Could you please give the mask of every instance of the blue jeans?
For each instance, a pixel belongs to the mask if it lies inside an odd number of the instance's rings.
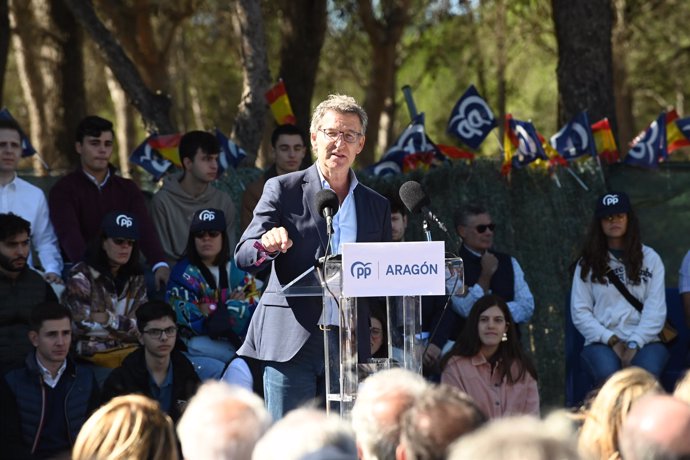
[[[234,347],[229,342],[218,340],[214,340],[207,336],[195,336],[185,341],[188,350],[185,354],[194,366],[197,373],[202,381],[213,379],[217,380],[221,378],[227,364],[234,356],[236,351]]]
[[[318,400],[321,405],[321,396],[325,394],[325,384],[324,351],[323,334],[318,330],[311,334],[307,341],[293,358],[286,362],[266,361],[263,374],[264,392],[266,406],[274,421],[281,419],[286,413],[304,404]],[[331,379],[335,377],[331,373]]]
[[[593,379],[596,385],[601,384],[613,374],[622,368],[621,361],[610,346],[600,343],[594,343],[584,347],[581,353],[581,361],[585,369]],[[669,353],[665,345],[660,342],[654,342],[646,345],[638,350],[631,362],[631,366],[636,366],[645,369],[659,379],[659,378],[665,367],[669,357]]]

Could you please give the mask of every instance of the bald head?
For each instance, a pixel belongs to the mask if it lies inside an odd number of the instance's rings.
[[[676,398],[666,395],[651,395],[643,398],[633,405],[623,425],[620,442],[622,455],[627,460],[649,460],[684,458],[690,455],[690,405]]]

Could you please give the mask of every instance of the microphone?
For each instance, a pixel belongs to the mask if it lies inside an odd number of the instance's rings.
[[[316,194],[314,203],[320,215],[326,219],[328,236],[333,233],[333,229],[332,225],[333,217],[337,212],[339,207],[339,200],[335,192],[330,189],[321,189]]]
[[[441,230],[447,234],[449,234],[447,228],[429,208],[430,203],[430,199],[426,194],[419,183],[415,181],[410,181],[403,183],[399,190],[399,195],[403,203],[409,211],[413,214],[421,212],[428,218],[436,223]]]

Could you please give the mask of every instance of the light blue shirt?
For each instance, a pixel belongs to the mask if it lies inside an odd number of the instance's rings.
[[[357,241],[357,221],[356,208],[354,196],[354,190],[359,183],[354,172],[350,169],[349,174],[350,187],[348,193],[339,208],[333,219],[333,232],[331,244],[333,249],[331,251],[332,254],[338,254],[342,253],[342,244]],[[319,324],[324,325],[339,325],[339,318],[337,307],[333,301],[327,302]],[[323,189],[331,189],[330,185],[324,177],[317,163],[317,170],[321,184]]]

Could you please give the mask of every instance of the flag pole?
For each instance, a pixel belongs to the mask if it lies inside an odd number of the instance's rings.
[[[572,176],[585,191],[589,191],[589,189],[586,185],[577,174],[569,167],[564,169]]]
[[[404,85],[401,89],[403,93],[409,114],[411,120],[414,120],[418,113],[413,97],[411,87],[408,85]]]

